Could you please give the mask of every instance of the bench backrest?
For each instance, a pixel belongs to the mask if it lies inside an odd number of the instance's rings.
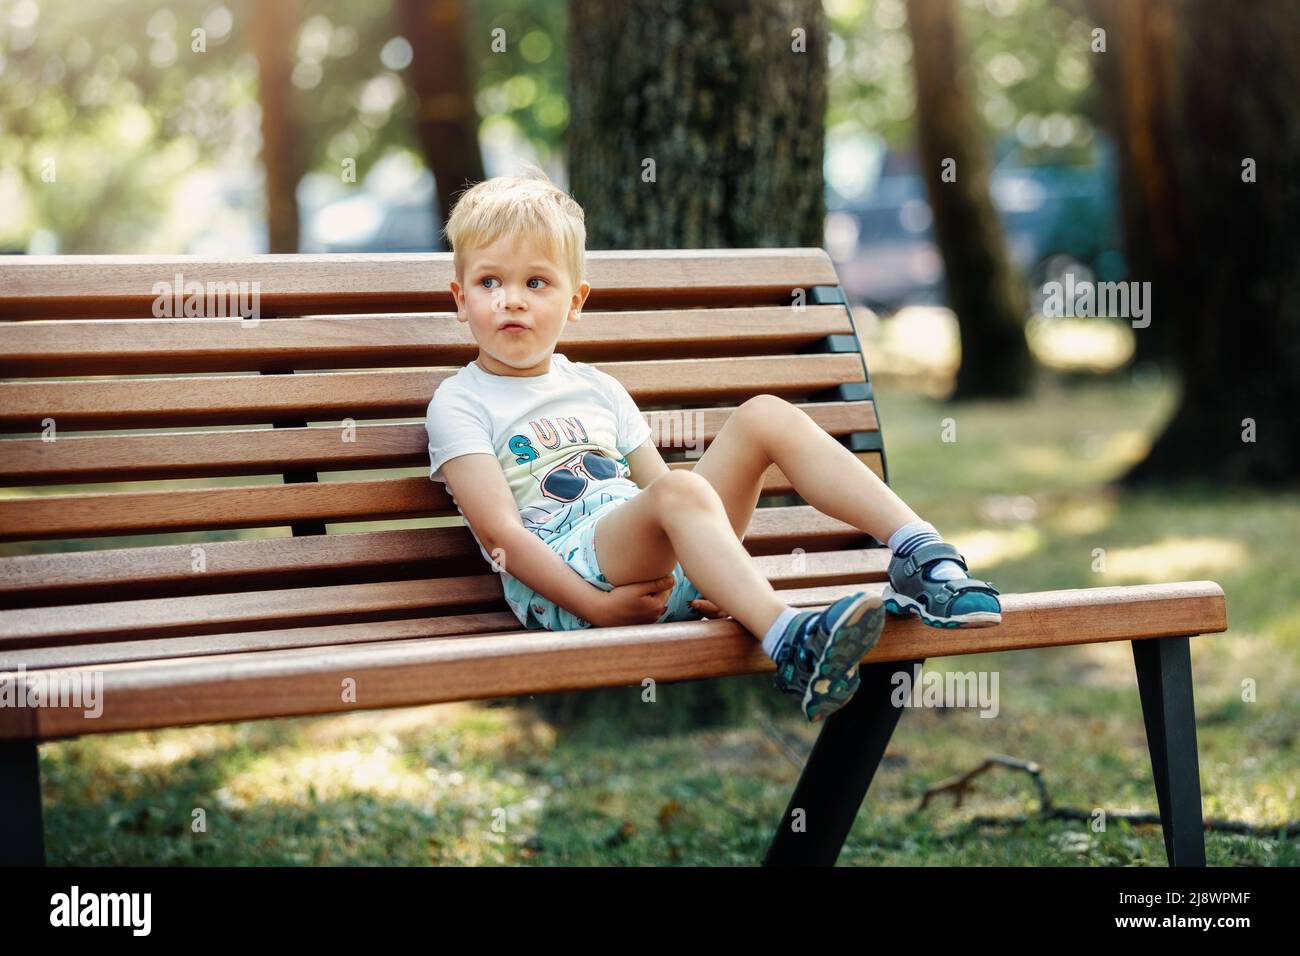
[[[69,624],[75,642],[134,634],[169,636],[230,631],[229,595],[240,594],[242,627],[391,619],[503,609],[498,586],[441,484],[429,480],[423,415],[438,382],[478,354],[467,327],[455,321],[450,253],[399,255],[294,255],[215,260],[197,257],[0,257],[0,555],[0,609],[209,594],[178,619],[148,601],[134,605],[135,622]],[[581,322],[567,326],[557,350],[619,378],[645,413],[669,467],[689,467],[735,407],[752,395],[770,391],[798,404],[884,478],[883,452],[866,369],[833,266],[821,249],[589,252],[591,294]],[[753,554],[843,553],[877,546],[872,538],[799,505],[786,478],[773,467],[746,543]],[[250,611],[260,590],[355,584],[360,589],[330,588],[328,601]],[[862,578],[860,562],[789,571],[787,580],[829,583]],[[36,646],[53,636],[20,629],[1,640]],[[238,318],[238,307],[256,294],[257,319]]]

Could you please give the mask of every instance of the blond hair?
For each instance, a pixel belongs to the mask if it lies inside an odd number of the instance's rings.
[[[505,235],[526,236],[536,242],[545,253],[568,270],[575,287],[582,281],[585,270],[585,219],[583,209],[573,198],[554,184],[543,170],[532,164],[525,164],[521,175],[494,177],[475,184],[460,194],[443,231],[453,250],[453,259],[457,280],[463,284],[466,252],[489,246]]]

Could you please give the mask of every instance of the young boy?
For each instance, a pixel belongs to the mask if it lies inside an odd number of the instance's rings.
[[[450,285],[459,313],[479,347],[478,358],[439,385],[427,411],[431,479],[445,482],[487,561],[501,574],[506,600],[524,627],[560,630],[730,615],[757,637],[777,666],[775,686],[800,698],[802,713],[815,722],[846,704],[861,683],[857,665],[878,640],[886,611],[917,613],[931,626],[983,626],[1001,621],[996,588],[966,576],[965,560],[864,465],[796,406],[776,396],[761,394],[741,404],[691,470],[669,470],[651,438],[649,425],[617,378],[553,351],[568,321],[578,321],[587,296],[584,212],[535,166],[525,176],[492,178],[462,194],[444,231],[454,250],[455,281]],[[883,596],[862,591],[839,599],[823,611],[799,610],[781,600],[740,543],[759,498],[764,471],[774,462],[811,505],[886,542],[893,552]]]

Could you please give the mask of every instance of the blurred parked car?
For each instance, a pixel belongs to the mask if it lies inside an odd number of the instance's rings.
[[[998,143],[989,189],[1001,219],[1012,260],[1024,274],[1037,303],[1044,283],[1072,271],[1076,281],[1123,279],[1124,263],[1121,251],[1113,149],[1108,141],[1097,137],[1087,146],[1067,150],[1028,149],[1012,138]],[[884,314],[910,304],[946,304],[942,259],[933,237],[931,212],[914,152],[886,148],[874,163],[863,163],[868,172],[853,195],[844,195],[828,176],[826,242],[849,298]]]
[[[314,207],[301,199],[303,228],[298,248],[305,252],[443,252],[442,238],[437,231],[442,220],[435,214],[438,200],[434,193],[433,173],[421,168],[396,190],[393,182],[376,181],[376,177],[366,177],[362,190]]]

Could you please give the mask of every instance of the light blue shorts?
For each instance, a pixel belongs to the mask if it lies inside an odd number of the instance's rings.
[[[589,583],[605,591],[612,591],[614,587],[601,572],[596,557],[594,534],[598,519],[607,512],[624,504],[632,498],[615,498],[596,505],[591,511],[558,535],[544,540],[547,545],[560,556]],[[508,574],[502,573],[506,601],[525,628],[564,631],[592,627],[591,623],[559,606]],[[700,593],[685,575],[679,562],[673,567],[674,586],[668,597],[667,609],[656,623],[702,619],[705,615],[690,606],[690,602],[700,597]]]

